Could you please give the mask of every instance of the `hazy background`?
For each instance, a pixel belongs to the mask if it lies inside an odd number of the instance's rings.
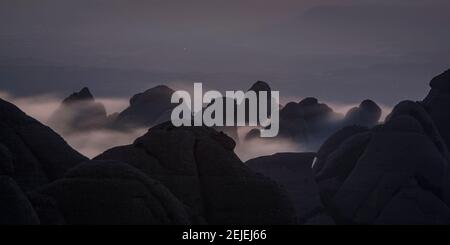
[[[391,106],[402,99],[420,99],[426,94],[428,81],[435,75],[450,67],[450,1],[446,0],[338,0],[113,0],[0,0],[0,90],[18,96],[47,94],[66,95],[87,85],[98,96],[125,98],[161,83],[177,86],[191,85],[193,81],[204,82],[207,88],[228,89],[247,89],[255,80],[266,80],[286,98],[314,96],[322,100],[338,103],[355,103],[367,98]]]

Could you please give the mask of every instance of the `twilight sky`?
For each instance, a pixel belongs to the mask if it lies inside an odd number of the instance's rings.
[[[194,81],[203,82],[207,88],[228,89],[246,89],[257,80],[266,80],[285,97],[292,98],[315,96],[322,100],[348,103],[370,98],[384,104],[391,105],[403,99],[421,99],[427,92],[429,79],[450,67],[450,0],[224,0],[0,0],[0,90],[19,95],[34,95],[46,93],[67,94],[88,85],[96,95],[127,97],[161,83],[168,84],[176,88],[191,86]]]

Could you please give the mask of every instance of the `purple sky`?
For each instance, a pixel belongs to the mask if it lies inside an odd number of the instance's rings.
[[[450,31],[450,2],[446,0],[317,1],[289,0],[95,0],[0,0],[0,90],[16,94],[68,93],[88,85],[98,95],[127,97],[160,83],[175,84],[189,84],[194,81],[205,82],[210,88],[227,89],[247,89],[255,80],[266,80],[285,97],[315,96],[323,100],[349,102],[354,102],[369,98],[391,105],[405,98],[420,99],[428,91],[427,82],[435,75],[450,67]]]

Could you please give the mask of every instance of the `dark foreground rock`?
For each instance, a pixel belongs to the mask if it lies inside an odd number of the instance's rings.
[[[324,211],[324,207],[322,204],[319,193],[319,189],[315,181],[312,170],[312,166],[315,155],[314,153],[279,153],[274,155],[255,158],[247,161],[246,164],[253,170],[271,178],[287,190],[289,196],[294,205],[298,219],[298,223],[303,224],[334,224],[334,222]]]
[[[0,176],[0,225],[37,225],[40,223],[38,217],[33,208],[26,195],[22,191],[15,181],[11,178],[6,176]]]
[[[432,119],[435,123],[441,135],[446,143],[448,149],[450,149],[450,109],[450,69],[442,74],[436,77],[430,82],[431,90],[426,98],[422,102],[426,110],[430,115]]]
[[[336,221],[341,224],[450,224],[450,173],[447,149],[442,148],[442,142],[430,118],[420,104],[412,102],[403,102],[396,107],[388,118],[385,124],[368,131],[359,132],[355,130],[344,133],[340,132],[339,140],[328,141],[322,148],[327,149],[324,154],[318,154],[318,164],[314,166],[317,181],[319,185],[323,202]]]
[[[39,190],[40,195],[51,197],[56,203],[67,224],[101,224],[116,225],[120,224],[147,225],[151,224],[182,225],[190,224],[190,218],[183,204],[171,194],[169,190],[159,182],[151,179],[136,169],[124,163],[116,162],[91,161],[80,165],[68,172],[65,177],[46,186]]]
[[[240,161],[233,151],[235,144],[233,140],[224,134],[205,127],[187,127],[175,128],[169,122],[150,129],[148,133],[135,141],[133,145],[112,148],[94,159],[99,160],[116,160],[128,163],[139,169],[148,176],[160,181],[179,199],[186,205],[194,216],[201,217],[209,224],[291,224],[295,222],[294,210],[286,194],[273,182],[267,178],[255,173]]]
[[[0,173],[8,175],[12,177],[24,191],[29,191],[62,177],[66,171],[81,162],[87,160],[86,158],[74,150],[56,133],[36,120],[28,116],[12,104],[0,99]]]

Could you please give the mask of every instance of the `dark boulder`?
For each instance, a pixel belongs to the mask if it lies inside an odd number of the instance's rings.
[[[28,198],[34,209],[39,219],[41,225],[65,225],[67,224],[62,213],[61,212],[55,199],[47,195],[45,195],[35,191],[27,193]]]
[[[28,116],[12,104],[0,99],[0,145],[2,145],[0,154],[2,159],[2,165],[6,164],[6,174],[13,172],[13,178],[25,192],[62,177],[66,171],[81,162],[86,160],[86,158],[74,150],[56,133],[36,120]]]
[[[382,113],[381,109],[376,103],[371,100],[364,100],[359,106],[354,108],[350,109],[346,115],[345,122],[346,125],[357,125],[361,126],[372,127],[379,123]]]
[[[175,91],[166,86],[157,86],[142,93],[137,94],[133,96],[130,100],[130,104],[128,108],[121,112],[117,117],[114,125],[117,127],[150,127],[154,125],[160,118],[164,114],[171,111],[177,105],[171,103],[171,99],[173,92]]]
[[[3,175],[12,176],[14,169],[12,156],[8,148],[7,149],[4,145],[0,144],[0,175]]]
[[[293,102],[288,103],[280,112],[280,118],[289,119],[298,118],[302,118],[307,121],[311,121],[311,122],[323,120],[328,118],[334,111],[327,105],[319,102],[316,98],[306,98],[301,101],[297,103]]]
[[[450,93],[450,69],[448,70],[432,79],[432,80],[430,83],[431,88],[434,89],[435,89],[443,93]]]
[[[437,148],[441,153],[443,155],[450,159],[448,155],[448,149],[445,143],[445,141],[442,137],[439,130],[430,114],[425,110],[424,106],[420,103],[409,101],[404,101],[395,106],[391,114],[389,114],[386,120],[388,121],[394,119],[398,117],[407,115],[413,117],[419,123],[421,127],[431,140],[433,141]],[[407,128],[407,125],[401,125],[405,128],[403,129]]]
[[[307,98],[297,103],[292,101],[282,108],[280,112],[279,131],[278,138],[283,138],[292,140],[295,142],[308,146],[308,149],[315,149],[321,144],[323,140],[335,131],[338,126],[335,120],[337,116],[330,107],[325,104],[321,103],[315,98]],[[252,131],[252,135],[246,135],[246,139],[252,139],[260,135]]]
[[[237,101],[232,98],[222,97],[223,98],[218,98],[211,100],[213,101],[204,107],[203,112],[213,105],[219,99],[221,100],[223,113],[222,116],[222,122],[221,122],[223,126],[214,126],[213,128],[218,131],[224,133],[228,136],[237,141],[239,140],[238,134],[237,119],[237,110],[238,108]],[[227,108],[226,110],[228,104],[233,105],[234,109],[234,112],[233,119],[234,117],[233,126],[226,126],[227,122]],[[212,117],[216,117],[215,113],[216,112],[212,113]]]
[[[51,197],[59,208],[67,224],[95,224],[122,225],[126,224],[141,225],[163,224],[168,225],[185,225],[190,224],[190,218],[181,202],[171,194],[169,190],[159,182],[151,179],[138,170],[124,163],[111,161],[90,161],[76,167],[67,173],[65,177],[41,188],[38,192],[42,195]]]
[[[313,169],[316,174],[320,172],[325,165],[328,159],[329,155],[335,151],[343,142],[354,135],[368,131],[368,129],[364,127],[356,126],[348,126],[350,127],[345,127],[335,133],[325,141],[325,143],[321,146],[316,155],[316,159],[313,165]]]
[[[5,176],[0,176],[0,225],[37,225],[40,223],[38,217],[29,201],[26,196],[21,189],[13,179],[9,177]]]
[[[415,103],[404,102],[398,106],[384,124],[366,132],[345,134],[353,136],[345,137],[335,137],[345,140],[336,140],[333,147],[327,147],[333,150],[322,160],[321,168],[316,169],[316,179],[319,185],[323,203],[338,223],[353,224],[450,224],[450,172],[448,159],[436,143],[435,132],[430,131],[430,120],[426,118],[426,114],[419,114],[420,110]]]
[[[256,174],[240,161],[233,151],[235,144],[233,140],[224,134],[207,127],[181,127],[177,128],[168,123],[151,128],[147,134],[137,139],[133,145],[114,148],[94,158],[100,160],[118,160],[126,162],[141,170],[148,176],[160,181],[170,189],[172,193],[184,203],[195,216],[202,217],[210,224],[289,224],[294,222],[294,211],[288,199],[280,188],[266,177]]]
[[[450,112],[449,114],[450,106],[450,69],[442,74],[436,77],[430,82],[431,90],[428,95],[423,101],[422,103],[434,122],[446,144],[448,149],[450,149]]]
[[[275,181],[286,190],[295,208],[299,223],[320,224],[333,224],[334,222],[331,218],[324,213],[324,207],[321,202],[318,186],[315,181],[314,175],[312,171],[312,164],[315,157],[315,153],[280,153],[269,156],[264,156],[249,160],[246,163],[251,169],[268,177]]]
[[[353,126],[364,127],[373,127],[378,124],[382,114],[381,108],[374,102],[370,100],[365,100],[357,107],[352,108],[345,116],[333,111],[333,109],[324,103],[320,103],[318,99],[313,97],[309,97],[297,102],[289,102],[280,110],[279,133],[275,139],[286,139],[299,144],[308,151],[317,151],[323,144],[326,140],[336,132],[345,127]],[[248,140],[258,139],[260,136],[259,130],[255,129],[246,134],[245,139]]]

